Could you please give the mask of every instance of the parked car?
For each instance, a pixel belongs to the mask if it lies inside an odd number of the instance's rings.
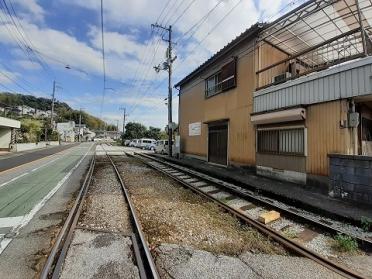
[[[156,140],[153,139],[143,138],[141,139],[140,139],[136,147],[144,149],[146,149],[146,148],[148,145],[156,143]]]
[[[129,147],[137,147],[139,140],[138,139],[134,139],[129,143]]]
[[[145,149],[148,150],[155,151],[156,147],[156,143],[158,142],[154,141],[156,142],[152,142],[152,143],[145,146]]]
[[[129,145],[131,142],[131,140],[125,140],[124,142],[124,146],[129,146]]]
[[[158,140],[156,144],[155,153],[166,154],[168,154],[168,140]],[[173,148],[174,146],[174,141],[173,143]]]

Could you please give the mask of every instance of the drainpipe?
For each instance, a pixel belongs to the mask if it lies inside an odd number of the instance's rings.
[[[358,155],[358,131],[357,127],[352,127],[352,141],[353,151],[353,155]],[[354,113],[356,112],[356,108],[354,99],[351,99],[349,105],[350,105],[350,109],[349,113]]]

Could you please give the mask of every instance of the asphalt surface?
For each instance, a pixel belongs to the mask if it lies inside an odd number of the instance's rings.
[[[4,181],[0,186],[0,278],[33,278],[43,265],[52,243],[68,213],[68,206],[71,202],[75,192],[79,189],[94,149],[92,143],[85,143],[67,149],[55,154],[8,171],[1,177]]]
[[[40,159],[54,154],[70,148],[75,146],[78,144],[66,144],[68,145],[63,145],[59,146],[40,149],[31,152],[27,152],[23,153],[20,155],[15,154],[14,156],[7,156],[4,158],[0,158],[0,173],[3,171],[8,170],[21,165],[35,161]]]

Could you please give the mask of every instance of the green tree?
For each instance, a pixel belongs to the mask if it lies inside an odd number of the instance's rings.
[[[22,119],[21,122],[21,131],[23,135],[23,142],[38,142],[42,133],[42,129],[43,125],[41,121],[32,119]]]
[[[107,125],[106,128],[107,131],[116,131],[117,130],[117,126],[113,125],[109,124],[111,125]]]
[[[136,139],[143,138],[145,135],[145,133],[147,130],[145,126],[139,123],[134,122],[130,122],[126,124],[125,129],[125,134],[123,135],[123,139]]]
[[[144,134],[145,137],[157,140],[161,139],[161,129],[159,128],[152,127],[150,126],[149,128]]]

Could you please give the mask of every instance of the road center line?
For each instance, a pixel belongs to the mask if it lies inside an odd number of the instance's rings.
[[[29,223],[36,214],[45,204],[59,189],[68,179],[72,174],[80,165],[86,157],[94,145],[93,143],[83,157],[77,163],[58,183],[39,203],[35,205],[33,209],[27,214],[24,216],[22,216],[22,219],[17,226],[13,228],[9,235],[11,235],[11,237],[5,237],[1,240],[0,241],[0,256],[2,253],[11,242],[14,238],[14,237],[18,235],[21,229]]]

